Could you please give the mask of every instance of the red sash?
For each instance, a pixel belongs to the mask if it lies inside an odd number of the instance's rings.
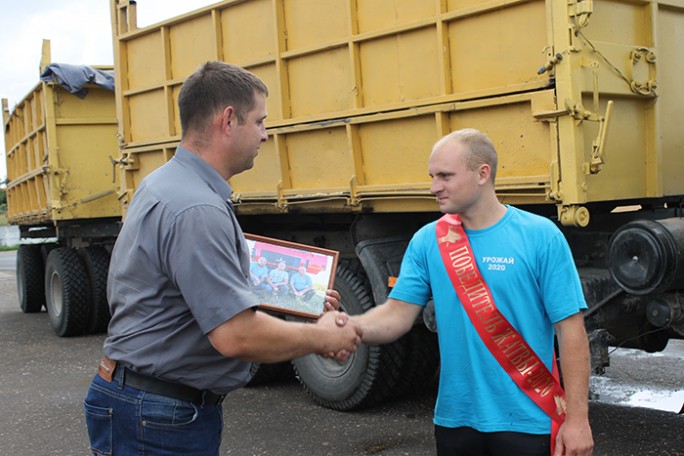
[[[436,224],[437,240],[442,258],[452,283],[463,306],[479,335],[494,357],[517,385],[552,419],[551,444],[551,454],[553,454],[557,432],[565,418],[565,405],[564,392],[559,382],[555,356],[553,364],[553,374],[549,371],[539,357],[496,307],[490,290],[479,272],[466,234],[457,215],[446,214]]]

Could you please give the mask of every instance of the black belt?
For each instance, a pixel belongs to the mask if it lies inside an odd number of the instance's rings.
[[[219,405],[223,400],[226,394],[217,394],[207,390],[201,390],[185,385],[164,380],[151,376],[133,371],[120,365],[117,365],[115,372],[122,368],[124,369],[123,376],[123,383],[134,388],[151,393],[169,397],[180,400],[193,403],[197,405]]]

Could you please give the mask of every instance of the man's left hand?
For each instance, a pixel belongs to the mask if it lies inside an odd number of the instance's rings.
[[[338,310],[340,306],[341,297],[338,291],[333,289],[327,289],[326,293],[324,305],[324,312],[334,310]]]

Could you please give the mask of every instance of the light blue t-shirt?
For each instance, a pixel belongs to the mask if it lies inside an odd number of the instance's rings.
[[[307,274],[301,275],[298,273],[294,273],[290,279],[292,285],[295,290],[299,291],[303,290],[312,286],[312,280]]]
[[[277,268],[270,271],[269,276],[271,283],[275,285],[284,284],[288,282],[289,277],[287,271],[278,269]]]
[[[434,418],[435,424],[446,427],[468,426],[483,432],[513,431],[535,434],[550,433],[550,419],[511,379],[484,344],[461,305],[441,258],[433,222],[420,229],[413,237],[404,256],[399,277],[389,297],[424,306],[430,298],[434,299],[441,359],[440,383]],[[587,308],[580,282],[568,244],[560,230],[548,219],[508,206],[504,217],[494,226],[481,230],[466,230],[481,274],[491,290],[496,306],[551,370],[553,357],[553,324]]]
[[[269,268],[265,265],[261,265],[256,262],[253,262],[250,267],[250,273],[262,280],[266,278],[269,272]]]

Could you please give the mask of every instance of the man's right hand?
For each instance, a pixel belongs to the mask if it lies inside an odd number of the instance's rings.
[[[363,337],[361,327],[346,314],[338,311],[327,311],[313,323],[286,321],[263,312],[246,309],[218,326],[207,335],[215,349],[225,356],[246,361],[264,363],[273,363],[292,359],[314,353],[324,355],[330,354],[336,359],[344,362],[345,357],[334,354],[344,352],[348,355],[355,352]]]
[[[325,329],[327,339],[325,348],[320,354],[325,357],[334,358],[339,361],[343,361],[356,351],[361,342],[363,334],[360,326],[351,320],[347,314],[337,311],[327,311],[319,318],[316,323]]]

